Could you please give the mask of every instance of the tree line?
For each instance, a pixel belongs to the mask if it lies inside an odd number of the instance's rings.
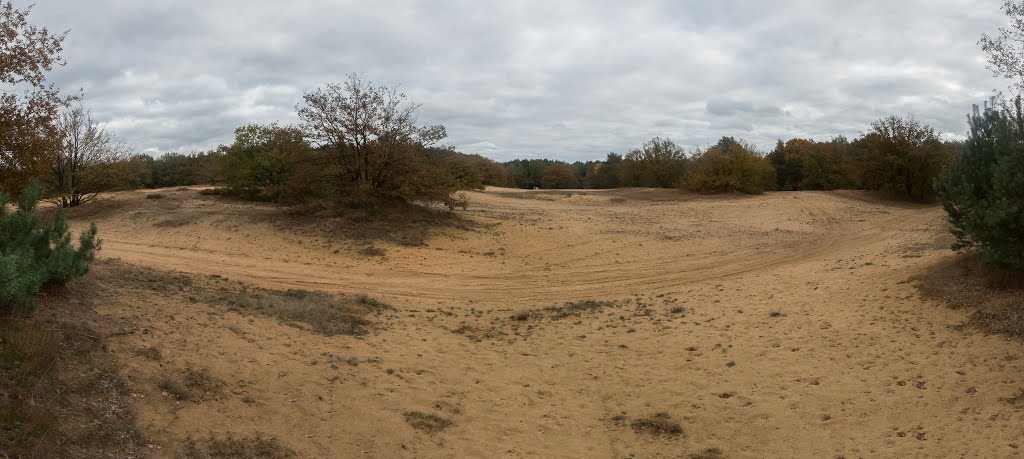
[[[681,188],[699,192],[732,192],[755,193],[774,191],[855,189],[876,190],[912,200],[927,201],[936,198],[932,183],[964,143],[957,141],[943,141],[933,129],[911,117],[890,116],[874,122],[868,132],[853,140],[840,136],[825,141],[797,138],[778,142],[772,151],[765,153],[745,141],[725,136],[709,147],[687,151],[669,139],[656,137],[625,154],[609,153],[604,160],[568,163],[549,159],[521,159],[505,162],[506,181],[493,184],[523,188],[608,188],[631,187]]]

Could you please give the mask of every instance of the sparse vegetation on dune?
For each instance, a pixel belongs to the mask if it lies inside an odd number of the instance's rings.
[[[683,434],[683,430],[680,424],[672,420],[672,416],[665,412],[660,412],[653,415],[637,419],[630,422],[631,429],[639,433],[644,433],[656,435],[662,435],[677,436]]]
[[[222,278],[183,273],[165,272],[103,260],[105,278],[114,288],[135,289],[147,289],[175,296],[191,303],[203,303],[246,315],[263,315],[325,335],[362,335],[372,330],[373,322],[366,316],[387,310],[391,307],[365,295],[336,295],[323,292],[294,289],[278,290],[254,287]]]
[[[452,421],[433,414],[425,413],[417,411],[412,411],[404,414],[408,424],[415,429],[423,431],[431,434],[440,432],[446,429],[452,425]]]
[[[355,200],[343,204],[319,202],[296,208],[284,215],[271,216],[272,221],[283,229],[305,231],[341,240],[346,240],[361,244],[369,242],[371,245],[378,241],[407,246],[422,246],[430,237],[447,230],[468,230],[476,228],[486,228],[485,224],[464,218],[457,214],[398,200]]]
[[[252,436],[236,436],[230,433],[223,436],[211,435],[205,438],[198,440],[191,438],[186,438],[182,454],[187,459],[246,459],[250,458],[257,459],[285,459],[299,457],[294,451],[284,445],[276,438],[259,434]]]
[[[136,424],[135,407],[128,387],[120,375],[116,358],[106,351],[107,342],[103,333],[85,325],[103,321],[91,311],[60,294],[41,301],[41,309],[31,318],[13,316],[8,313],[0,314],[0,452],[11,457],[144,457],[145,441]],[[90,290],[73,288],[67,295],[89,296]]]
[[[970,314],[964,325],[968,328],[988,333],[1004,335],[1020,340],[1024,340],[1024,274],[1000,269],[981,266],[979,261],[972,253],[949,257],[931,267],[927,273],[920,274],[913,279],[923,295],[927,299],[940,301],[952,308],[967,310]]]

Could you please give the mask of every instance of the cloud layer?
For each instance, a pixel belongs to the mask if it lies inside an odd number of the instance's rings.
[[[162,0],[47,0],[36,5],[31,18],[53,30],[70,29],[64,55],[69,65],[52,73],[51,79],[67,91],[84,90],[86,105],[130,146],[153,154],[207,149],[231,141],[234,128],[250,122],[296,123],[295,107],[306,90],[355,72],[378,84],[398,85],[421,106],[421,122],[446,125],[452,146],[505,161],[517,157],[553,157],[568,160],[591,159],[633,147],[656,135],[690,146],[706,145],[727,134],[770,148],[777,138],[856,136],[874,120],[890,114],[913,114],[946,135],[959,136],[967,130],[963,115],[1005,82],[991,78],[975,41],[1005,23],[997,0],[829,1],[545,1],[487,2],[459,0],[445,2],[296,0],[289,2]]]

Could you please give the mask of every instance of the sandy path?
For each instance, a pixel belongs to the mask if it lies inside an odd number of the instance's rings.
[[[101,311],[148,330],[145,336],[126,337],[122,351],[145,345],[163,346],[166,359],[159,365],[126,356],[127,371],[137,381],[148,381],[176,366],[201,365],[228,383],[237,397],[173,409],[150,387],[141,412],[150,429],[179,436],[212,432],[267,432],[310,457],[678,457],[715,446],[731,457],[1019,457],[1024,414],[1002,400],[1024,387],[1024,352],[1017,342],[955,330],[966,314],[921,300],[908,279],[945,257],[942,210],[935,207],[896,207],[829,193],[776,193],[758,197],[682,199],[645,190],[564,194],[493,190],[473,194],[468,216],[494,225],[471,233],[453,231],[432,238],[426,247],[386,246],[387,258],[366,258],[317,237],[288,234],[219,213],[205,214],[188,225],[168,227],[159,223],[191,209],[217,210],[213,203],[186,201],[160,215],[137,210],[100,221],[106,241],[104,256],[157,267],[220,275],[265,286],[367,292],[399,306],[396,312],[381,319],[383,331],[364,338],[315,336],[269,319],[240,316],[143,292]],[[522,323],[507,318],[513,308],[544,308],[577,299],[621,300],[637,296],[642,301],[558,320],[541,313]],[[664,410],[687,432],[679,438],[634,433],[628,422]],[[408,409],[436,413],[456,423],[442,433],[430,435],[410,429],[402,416]],[[238,401],[242,394],[256,398],[254,407]],[[354,356],[360,365],[330,364]]]

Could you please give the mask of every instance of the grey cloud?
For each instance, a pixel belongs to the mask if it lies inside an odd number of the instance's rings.
[[[714,99],[707,102],[706,110],[709,115],[716,116],[743,116],[766,117],[778,117],[785,116],[785,112],[777,107],[763,106],[756,106],[752,103],[747,101],[733,100],[724,100]]]
[[[452,146],[500,159],[548,155],[568,160],[589,159],[634,147],[654,136],[669,137],[686,146],[706,145],[723,135],[735,135],[769,149],[778,138],[854,136],[868,128],[871,121],[892,114],[913,114],[949,136],[965,132],[964,113],[1002,82],[990,78],[975,42],[1004,23],[997,3],[951,0],[782,2],[667,0],[630,4],[608,0],[485,2],[462,0],[442,2],[297,0],[286,2],[167,0],[49,0],[34,7],[33,19],[55,30],[71,29],[64,51],[69,65],[54,72],[52,80],[71,92],[83,87],[89,107],[135,149],[157,152],[211,148],[231,141],[234,127],[251,122],[296,123],[294,109],[304,91],[356,72],[377,83],[399,84],[411,99],[422,104],[421,122],[446,125]]]

